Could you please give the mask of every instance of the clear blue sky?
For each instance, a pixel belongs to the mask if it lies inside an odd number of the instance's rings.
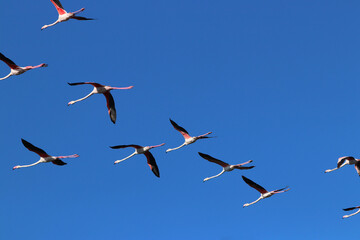
[[[360,215],[342,221],[343,208],[360,205],[360,180],[352,166],[327,174],[323,170],[335,167],[338,157],[349,155],[359,157],[360,113],[360,47],[360,3],[356,1],[271,1],[163,0],[107,1],[61,0],[68,12],[86,8],[82,15],[98,19],[91,22],[69,21],[41,31],[41,27],[57,20],[57,12],[49,0],[39,1],[16,0],[0,2],[0,51],[21,66],[49,63],[49,68],[36,69],[0,82],[0,134],[0,239],[18,240],[109,239],[210,239],[340,239],[358,239],[357,227]],[[132,90],[113,92],[118,114],[117,125],[112,124],[107,113],[105,97],[97,95],[69,107],[67,103],[91,92],[92,86],[68,86],[67,82],[92,81],[118,87],[134,85]],[[146,158],[140,154],[114,167],[113,162],[132,153],[132,149],[112,150],[108,146],[124,144],[156,145],[165,142],[166,146],[152,150],[160,169],[161,179],[156,178],[146,164]],[[39,157],[21,145],[21,137],[53,155],[79,154],[80,158],[67,160],[68,165],[59,167],[49,163],[15,171],[11,170],[14,165],[36,162]],[[233,164],[253,159],[255,168],[247,171],[233,171],[203,184],[202,179],[220,172],[221,168],[198,157],[198,150]],[[166,148],[181,145],[183,138],[169,123],[169,116],[195,136],[212,130],[217,138],[202,141],[165,155]],[[259,193],[242,182],[242,174],[270,190],[290,185],[291,191],[269,198],[245,209],[241,206],[258,198]],[[9,67],[0,62],[0,76],[8,75]]]

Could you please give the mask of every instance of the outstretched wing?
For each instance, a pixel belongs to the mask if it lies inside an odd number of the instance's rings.
[[[113,98],[110,92],[111,91],[108,91],[104,93],[104,96],[106,97],[108,112],[111,120],[115,125],[116,119],[116,114],[115,103]]]
[[[51,0],[52,4],[53,3],[57,10],[59,14],[59,15],[63,15],[63,14],[67,13],[64,9],[62,5],[59,0]]]
[[[160,177],[160,175],[159,170],[154,157],[153,156],[149,151],[147,151],[144,153],[147,159],[147,163],[152,171],[155,175],[155,176]]]
[[[48,157],[49,155],[43,150],[37,147],[36,147],[30,143],[23,139],[21,139],[21,140],[23,144],[28,150],[36,153],[37,154],[41,157]]]
[[[130,147],[137,148],[142,148],[142,146],[132,144],[130,145],[124,145],[110,146],[110,148],[114,149],[118,149]]]
[[[237,169],[241,169],[243,170],[247,169],[251,169],[255,167],[256,166],[236,166],[235,164],[234,168]]]
[[[94,86],[95,87],[103,87],[105,86],[97,83],[91,82],[82,82],[70,83],[68,82],[69,85],[73,86],[77,85],[90,84]]]
[[[258,191],[263,194],[269,192],[261,186],[257,184],[251,180],[247,178],[244,176],[242,176],[243,180],[250,186],[257,190]]]
[[[209,155],[199,152],[197,153],[203,158],[209,161],[217,164],[223,167],[226,167],[230,165],[222,161],[212,157]]]
[[[353,207],[349,208],[343,209],[345,211],[349,211],[360,208],[358,207]]]
[[[338,158],[337,168],[339,168],[346,160],[351,161],[351,160],[355,160],[355,158],[351,156],[344,156],[346,157],[342,157]]]
[[[359,176],[360,176],[360,161],[356,161],[355,166],[355,168]]]
[[[95,20],[93,18],[89,18],[78,16],[74,16],[71,18],[78,20]]]
[[[1,53],[0,54],[0,60],[4,61],[11,69],[16,69],[18,67],[13,61],[6,57]]]
[[[56,165],[62,166],[68,164],[59,159],[55,159],[57,160],[53,160],[52,163]]]
[[[169,119],[173,127],[182,134],[185,139],[190,138],[191,138],[191,137],[187,131],[182,127],[176,124],[173,120]]]

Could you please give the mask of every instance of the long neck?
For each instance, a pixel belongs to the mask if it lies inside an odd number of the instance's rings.
[[[84,97],[80,99],[72,101],[69,103],[73,104],[80,101],[87,99],[89,97],[94,94],[92,91],[91,93]]]
[[[12,75],[11,71],[8,75],[2,78],[0,78],[0,80],[3,80],[10,77]]]
[[[251,205],[256,203],[262,199],[262,197],[261,195],[258,199],[252,202],[247,204],[247,206]]]
[[[50,27],[58,23],[58,19],[57,21],[53,23],[48,25],[44,25],[41,29],[42,30],[46,28]]]
[[[21,168],[30,167],[36,165],[42,162],[41,160],[38,161],[32,164],[27,165],[23,165],[17,167],[19,168]]]
[[[344,215],[343,218],[347,218],[357,214],[360,212],[360,208],[359,210],[352,214],[348,215]]]
[[[134,153],[123,159],[115,161],[114,164],[116,164],[126,160],[137,154],[135,151]]]
[[[213,178],[215,178],[221,175],[225,172],[225,169],[223,169],[220,173],[214,176],[210,177],[204,179],[203,182],[207,181]]]
[[[186,145],[186,143],[184,143],[178,147],[171,149],[167,149],[166,152],[170,152],[171,151],[176,150]]]

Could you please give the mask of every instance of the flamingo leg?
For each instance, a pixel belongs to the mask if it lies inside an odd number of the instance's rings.
[[[84,97],[80,99],[74,101],[70,101],[68,104],[68,106],[80,101],[87,99],[89,97],[95,93],[93,92],[91,92],[91,93]]]
[[[116,164],[128,159],[137,154],[135,151],[134,153],[123,159],[115,161],[114,164]]]
[[[207,181],[213,178],[215,178],[221,175],[225,172],[225,169],[223,169],[220,173],[214,176],[210,177],[204,179],[203,182]]]
[[[3,80],[10,77],[12,74],[13,73],[9,73],[8,75],[2,78],[0,78],[0,80]]]
[[[72,154],[74,155],[62,156],[57,156],[56,158],[62,159],[63,158],[76,158],[80,156],[77,154]]]
[[[360,211],[360,209],[354,213],[349,215],[345,215],[341,218],[344,218],[342,219],[350,217],[359,213]]]
[[[73,12],[73,14],[76,14],[81,12],[85,10],[85,8],[81,8],[80,10]]]
[[[186,145],[186,143],[184,143],[178,147],[171,149],[167,149],[166,152],[167,153],[171,151],[177,150],[178,149]]]

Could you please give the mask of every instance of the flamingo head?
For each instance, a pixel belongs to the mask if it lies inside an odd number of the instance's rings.
[[[39,66],[42,67],[48,67],[48,64],[43,63]]]
[[[13,169],[14,170],[20,168],[19,164],[18,166],[14,166]]]
[[[250,205],[250,204],[247,203],[242,206],[245,207],[246,207]]]
[[[42,30],[48,27],[49,26],[45,25],[40,29]]]
[[[75,103],[75,101],[71,101],[68,103],[68,107],[69,106]]]

